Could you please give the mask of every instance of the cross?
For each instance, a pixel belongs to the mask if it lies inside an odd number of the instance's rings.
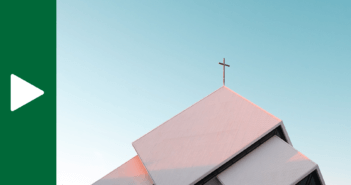
[[[225,87],[225,68],[226,66],[229,67],[231,66],[227,64],[225,64],[225,58],[223,58],[223,63],[221,63],[219,62],[220,65],[223,65],[223,84]]]

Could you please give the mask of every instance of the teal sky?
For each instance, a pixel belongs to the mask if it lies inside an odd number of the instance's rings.
[[[327,184],[351,185],[350,173],[351,139],[350,107],[351,101],[351,1],[222,1],[151,1],[145,2],[127,1],[57,0],[57,13],[58,109],[58,184],[71,185],[91,184],[136,155],[131,143],[149,131],[222,86],[222,66],[217,64],[225,58],[230,67],[226,69],[226,86],[283,120],[294,147],[318,164]]]

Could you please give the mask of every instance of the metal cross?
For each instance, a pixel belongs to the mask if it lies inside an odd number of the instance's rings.
[[[220,65],[223,65],[223,84],[225,87],[225,68],[226,66],[229,67],[231,66],[227,64],[225,64],[225,58],[223,58],[223,63],[221,63],[219,62]]]

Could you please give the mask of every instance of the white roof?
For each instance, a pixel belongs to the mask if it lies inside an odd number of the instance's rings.
[[[94,183],[93,185],[151,185],[154,183],[153,182],[139,158],[140,157],[136,156],[130,160],[119,167],[105,176],[101,179]]]
[[[194,184],[245,149],[271,131],[281,125],[287,139],[290,144],[290,141],[283,125],[282,121],[236,93],[228,88],[223,86],[203,99],[172,118],[137,140],[133,144],[135,149],[154,182],[159,185],[168,184],[166,185]]]
[[[245,185],[288,185],[295,184],[318,168],[317,164],[313,162],[309,159],[277,136],[274,136],[250,153],[217,176],[217,177],[223,185],[238,185],[236,184]]]

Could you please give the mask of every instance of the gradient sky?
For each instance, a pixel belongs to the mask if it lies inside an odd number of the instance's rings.
[[[241,1],[145,1],[141,2],[133,1],[95,0],[57,0],[58,113],[57,163],[58,167],[57,176],[59,185],[82,185],[91,184],[136,155],[131,143],[173,116],[222,86],[222,66],[217,64],[225,58],[230,67],[226,69],[226,86],[283,120],[294,147],[318,164],[327,184],[351,185],[350,173],[351,137],[350,109],[351,99],[351,1]]]

